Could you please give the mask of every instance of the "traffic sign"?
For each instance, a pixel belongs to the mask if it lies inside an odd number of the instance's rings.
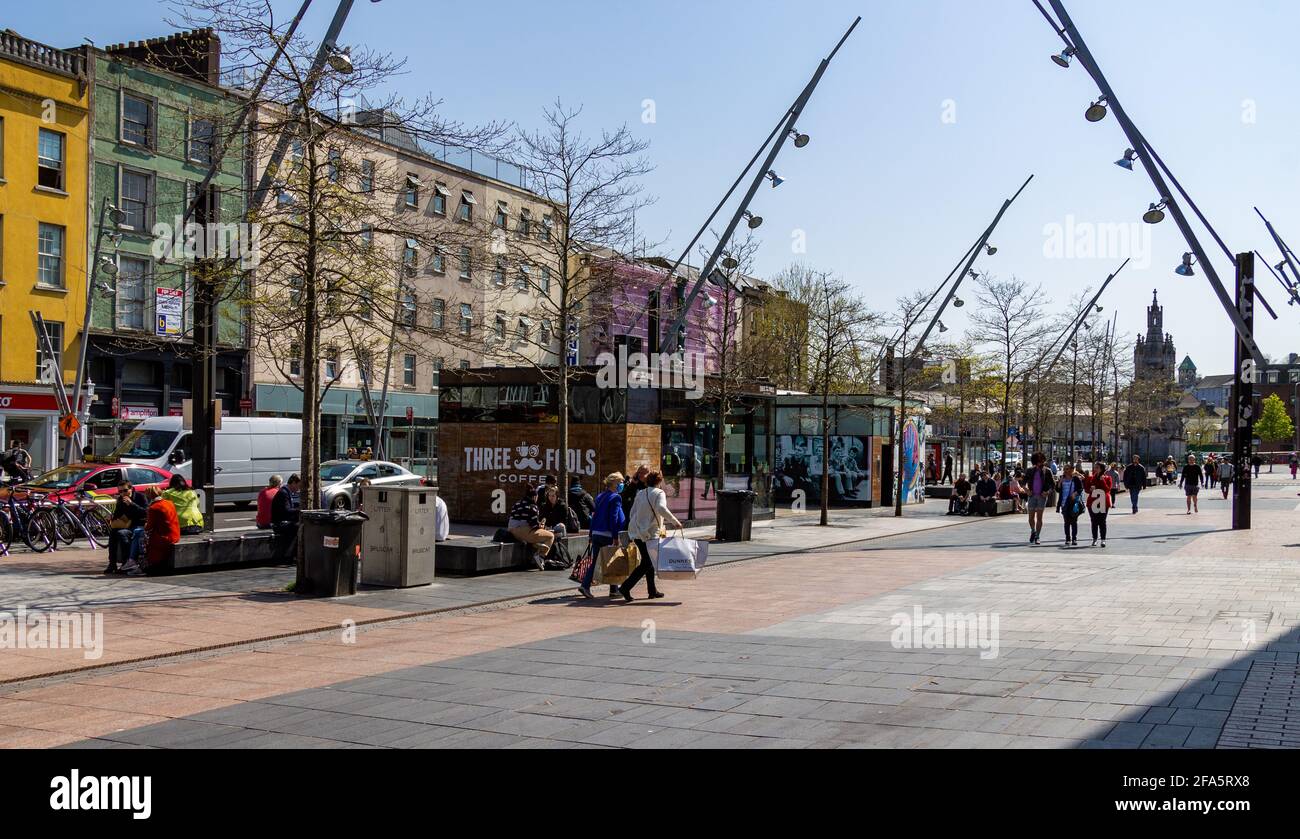
[[[68,413],[59,418],[58,425],[61,435],[65,437],[71,437],[77,433],[81,426],[75,415]]]

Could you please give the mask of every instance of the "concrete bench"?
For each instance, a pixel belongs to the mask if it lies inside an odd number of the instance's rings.
[[[470,576],[536,567],[531,558],[531,549],[522,543],[513,541],[506,543],[493,542],[490,538],[457,538],[437,543],[435,550],[435,570],[438,575],[445,574]],[[585,551],[588,543],[587,535],[569,535],[565,540],[570,557],[576,562]]]
[[[272,534],[266,530],[255,530],[238,533],[208,533],[184,536],[172,550],[171,572],[202,570],[241,565],[268,564],[273,561]]]
[[[933,498],[951,499],[953,492],[953,487],[950,485],[945,486],[939,485],[929,485],[925,487],[925,496]]]

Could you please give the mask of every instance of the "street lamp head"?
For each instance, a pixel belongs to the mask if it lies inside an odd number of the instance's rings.
[[[954,297],[952,304],[955,308],[960,308],[964,306],[964,301],[958,297]]]
[[[773,170],[769,169],[764,176],[772,181],[772,188],[775,188],[781,185],[785,181]]]
[[[1148,211],[1142,215],[1142,220],[1149,224],[1156,224],[1164,220],[1165,216],[1164,209],[1167,205],[1167,199],[1162,199],[1158,204],[1154,203],[1149,205]]]
[[[942,323],[941,319],[938,323],[939,331],[941,334],[947,332],[948,328]]]
[[[722,265],[725,270],[733,270],[738,267],[738,261],[732,257],[727,256],[722,259]]]
[[[1089,106],[1085,112],[1085,119],[1090,122],[1098,122],[1105,118],[1107,114],[1106,97],[1102,95]]]
[[[1077,53],[1074,47],[1068,47],[1059,54],[1055,54],[1051,56],[1051,60],[1059,66],[1063,68],[1070,68],[1070,58]]]
[[[988,256],[996,255],[998,249],[994,246],[985,243],[985,251]]]
[[[1115,161],[1115,165],[1119,166],[1129,171],[1133,171],[1133,162],[1136,157],[1136,151],[1130,147],[1124,153],[1123,157],[1119,160]]]
[[[111,258],[107,256],[101,256],[99,267],[100,271],[109,276],[115,276],[118,272],[118,267],[115,261]]]
[[[1101,305],[1094,305],[1095,313],[1100,314],[1103,310],[1104,306],[1103,308]]]
[[[797,128],[792,127],[789,133],[792,138],[796,148],[803,148],[807,146],[810,141],[810,135],[798,132]]]
[[[979,276],[973,269],[968,269],[967,274],[971,279],[978,280]]]
[[[756,229],[762,225],[763,221],[762,217],[754,215],[749,211],[745,211],[742,217],[746,220],[747,224],[750,229]]]
[[[351,74],[354,70],[350,55],[350,47],[345,47],[341,49],[332,48],[327,60],[331,68],[337,72],[344,75]]]
[[[1193,268],[1193,255],[1189,252],[1185,252],[1182,257],[1182,263],[1175,269],[1175,273],[1181,276],[1191,277],[1195,275]]]
[[[108,206],[108,216],[111,223],[115,225],[120,225],[124,223],[126,219],[126,214],[114,205],[110,204]]]

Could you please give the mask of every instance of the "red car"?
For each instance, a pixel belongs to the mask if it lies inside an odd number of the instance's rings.
[[[16,491],[21,494],[23,490],[30,489],[49,494],[52,498],[61,497],[70,501],[75,500],[79,490],[85,490],[93,495],[108,498],[115,496],[118,486],[123,479],[130,481],[137,490],[150,486],[157,486],[164,490],[172,474],[168,471],[142,464],[108,464],[80,463],[59,467],[17,487]]]

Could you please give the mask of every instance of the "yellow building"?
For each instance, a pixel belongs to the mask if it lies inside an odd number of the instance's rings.
[[[71,399],[86,301],[89,146],[89,71],[85,49],[62,50],[40,44],[8,30],[0,32],[0,436],[4,446],[17,439],[31,454],[36,471],[57,466],[63,444],[56,427],[59,414],[53,383],[42,380],[36,329],[28,312],[39,311],[47,323],[61,375]]]

